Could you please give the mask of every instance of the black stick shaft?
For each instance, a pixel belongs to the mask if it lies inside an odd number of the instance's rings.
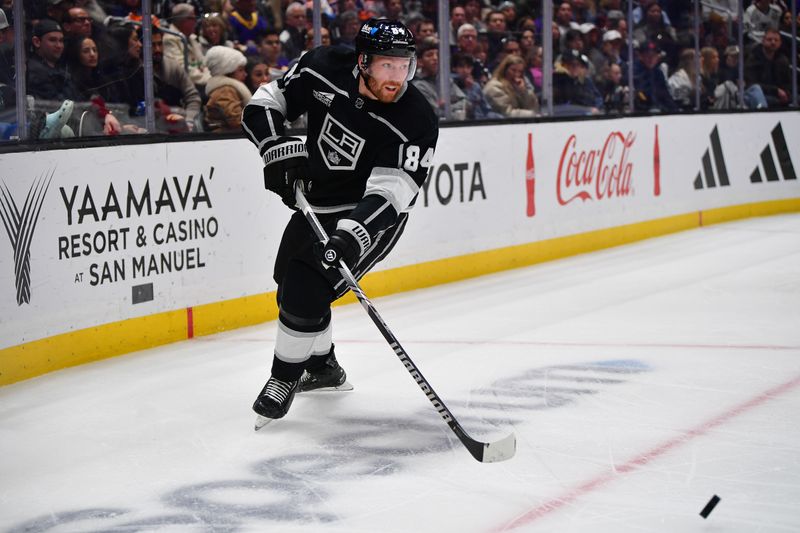
[[[361,288],[350,270],[344,262],[340,261],[338,269],[350,289],[355,295],[383,336],[392,348],[409,373],[450,428],[473,456],[479,461],[484,461],[484,454],[487,444],[476,441],[470,437],[466,433],[439,396],[424,377],[416,365],[411,359]],[[297,204],[303,212],[319,240],[324,244],[328,242],[328,236],[311,208],[302,191],[298,185],[296,192]]]

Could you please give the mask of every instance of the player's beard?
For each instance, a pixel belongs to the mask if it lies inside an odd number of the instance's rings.
[[[371,93],[382,103],[389,103],[394,102],[402,86],[401,83],[390,81],[380,83],[372,77],[367,78],[367,85]],[[394,87],[395,91],[390,91],[386,89],[388,87]]]

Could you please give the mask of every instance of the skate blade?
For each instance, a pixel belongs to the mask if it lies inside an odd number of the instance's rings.
[[[352,384],[348,381],[346,381],[342,384],[337,386],[331,387],[323,387],[307,391],[300,391],[298,388],[298,393],[304,393],[302,394],[321,392],[344,391],[352,391],[354,388]]]
[[[275,419],[264,417],[260,415],[257,415],[256,422],[255,420],[254,431],[258,431],[267,425],[275,420]]]

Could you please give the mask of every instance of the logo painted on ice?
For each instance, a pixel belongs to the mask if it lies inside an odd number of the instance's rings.
[[[321,133],[317,142],[320,152],[327,155],[325,161],[327,167],[331,170],[355,170],[360,155],[365,144],[365,140],[348,129],[341,123],[327,114],[322,125]]]
[[[0,191],[0,215],[13,249],[14,269],[17,294],[17,304],[30,303],[31,294],[30,281],[30,249],[34,232],[48,188],[53,176],[54,171],[48,176],[43,175],[32,183],[21,210],[18,207],[5,183]]]
[[[583,201],[598,200],[615,196],[630,196],[632,192],[631,183],[633,165],[629,160],[629,154],[637,136],[630,130],[625,136],[619,130],[609,134],[601,148],[597,149],[579,150],[577,146],[577,138],[575,134],[570,136],[564,146],[558,167],[557,184],[557,198],[560,205],[565,205],[578,198]]]

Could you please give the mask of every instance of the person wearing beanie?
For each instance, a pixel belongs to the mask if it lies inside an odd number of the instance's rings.
[[[246,57],[238,50],[222,46],[214,46],[206,53],[206,63],[211,75],[206,84],[206,93],[209,99],[205,107],[205,116],[208,130],[216,132],[240,131],[242,111],[250,100],[252,93],[244,83],[247,76],[245,67],[247,63]]]

